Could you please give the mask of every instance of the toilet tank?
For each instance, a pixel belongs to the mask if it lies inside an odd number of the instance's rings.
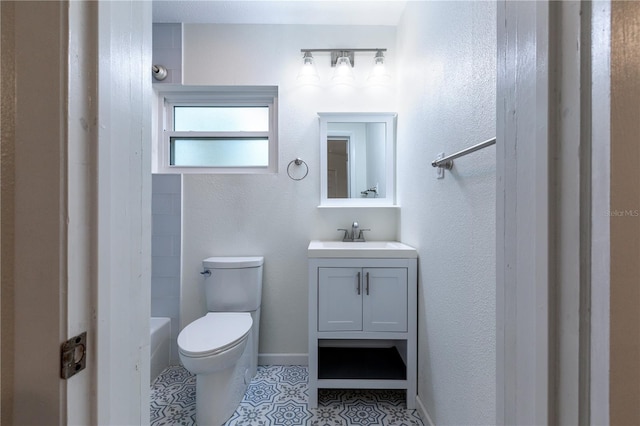
[[[207,310],[211,312],[249,312],[257,310],[261,303],[263,266],[264,257],[213,257],[203,260],[203,268],[211,274],[205,274],[205,291]]]

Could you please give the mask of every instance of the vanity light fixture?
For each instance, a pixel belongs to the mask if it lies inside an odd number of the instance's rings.
[[[355,52],[375,52],[374,64],[374,68],[368,79],[370,81],[388,80],[389,76],[384,65],[385,60],[384,53],[388,50],[385,48],[344,48],[340,49],[301,49],[303,56],[303,65],[298,75],[298,80],[305,82],[315,82],[319,80],[319,76],[315,68],[314,59],[311,53],[322,52],[331,54],[331,67],[335,68],[332,79],[333,82],[339,84],[343,83],[350,84],[354,79],[353,68],[355,64]]]

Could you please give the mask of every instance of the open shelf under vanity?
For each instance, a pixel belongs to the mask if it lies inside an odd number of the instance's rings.
[[[353,379],[366,380],[406,380],[406,366],[396,347],[382,348],[362,348],[318,347],[318,380],[333,379],[344,379],[349,380]]]

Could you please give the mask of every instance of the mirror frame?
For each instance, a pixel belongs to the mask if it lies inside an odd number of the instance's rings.
[[[395,180],[395,164],[396,160],[395,149],[395,127],[397,114],[392,112],[361,113],[345,112],[318,112],[320,128],[320,207],[396,207]],[[385,145],[386,179],[385,198],[327,198],[327,149],[328,123],[372,123],[386,123]]]

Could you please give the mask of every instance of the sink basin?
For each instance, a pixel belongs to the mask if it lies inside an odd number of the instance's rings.
[[[416,249],[401,242],[389,241],[346,242],[338,241],[319,241],[315,240],[310,242],[308,249],[308,257],[311,258],[417,258],[417,253]]]

